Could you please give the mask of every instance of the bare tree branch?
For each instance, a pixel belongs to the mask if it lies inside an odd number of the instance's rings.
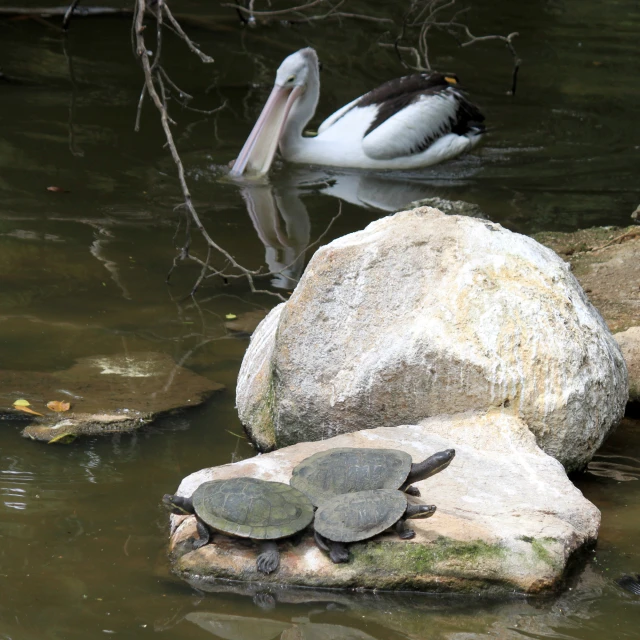
[[[221,6],[232,8],[240,12],[253,16],[272,17],[285,15],[306,10],[327,2],[327,0],[314,0],[306,4],[295,6],[287,9],[267,11],[255,11],[253,8],[253,1],[248,9],[242,5],[231,3],[222,3]]]
[[[147,48],[144,36],[145,28],[143,21],[146,10],[146,0],[136,0],[133,28],[136,54],[141,62],[145,81],[139,104],[136,122],[139,125],[141,107],[145,94],[149,95],[160,115],[161,123],[168,147],[178,172],[178,178],[184,200],[182,206],[186,209],[190,220],[207,244],[207,258],[204,262],[189,252],[189,237],[176,260],[190,259],[200,265],[202,270],[192,294],[202,281],[207,273],[229,278],[235,276],[246,278],[252,292],[272,295],[284,300],[281,295],[268,290],[256,289],[254,276],[264,275],[261,270],[254,271],[247,269],[238,263],[232,255],[214,241],[204,226],[193,204],[191,194],[185,178],[185,171],[172,134],[171,126],[174,122],[169,115],[167,106],[168,98],[165,82],[166,72],[161,73],[160,57],[157,50],[153,64],[149,61],[153,53]],[[156,13],[158,29],[162,28],[162,20],[160,16],[163,11],[179,34],[184,33],[171,14],[164,0],[157,0]],[[237,273],[226,273],[211,268],[209,264],[212,252],[221,255]],[[183,37],[190,48],[205,62],[209,62],[213,59],[201,52],[188,38],[185,33]],[[162,42],[158,39],[157,46]]]
[[[72,14],[73,14],[80,0],[73,0],[69,6],[63,17],[62,27],[65,31],[68,30]]]

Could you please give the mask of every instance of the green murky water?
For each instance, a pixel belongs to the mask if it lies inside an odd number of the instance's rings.
[[[195,301],[183,299],[199,273],[194,266],[180,266],[168,286],[164,280],[176,253],[179,193],[154,111],[146,106],[140,134],[132,131],[142,78],[131,54],[129,24],[122,19],[77,20],[65,42],[57,32],[31,20],[0,20],[0,69],[17,82],[0,82],[0,335],[3,369],[27,371],[61,371],[83,356],[152,350],[167,353],[193,370],[227,385],[226,391],[201,408],[164,420],[136,435],[78,441],[68,447],[40,445],[20,439],[18,422],[0,422],[0,639],[134,637],[266,639],[319,638],[396,640],[402,638],[636,638],[640,620],[640,601],[615,587],[611,578],[639,567],[640,483],[590,475],[577,479],[583,492],[603,510],[603,525],[597,551],[558,598],[491,602],[412,595],[359,595],[301,592],[279,594],[276,606],[262,593],[203,593],[171,577],[165,555],[166,519],[158,499],[193,470],[254,455],[242,434],[234,409],[234,382],[247,341],[226,331],[223,316],[274,305],[273,298],[252,296],[244,282],[207,281]],[[518,50],[524,60],[516,98],[507,95],[511,72],[509,55],[497,44],[462,50],[438,39],[432,53],[435,67],[456,71],[486,115],[492,132],[481,150],[447,165],[418,173],[370,175],[278,166],[272,188],[242,192],[237,186],[219,181],[220,167],[236,155],[269,90],[276,65],[290,50],[315,45],[324,64],[320,117],[383,80],[403,73],[392,53],[378,47],[370,24],[349,22],[347,33],[334,24],[242,30],[232,20],[193,35],[217,62],[205,67],[172,38],[166,40],[167,69],[202,109],[228,104],[216,117],[175,109],[176,133],[198,210],[211,234],[247,267],[287,265],[321,235],[321,243],[358,228],[413,199],[434,196],[477,202],[493,220],[518,231],[569,230],[599,224],[625,224],[640,199],[638,96],[640,8],[631,0],[606,3],[552,0],[522,4],[501,2],[475,9],[468,18],[476,33],[519,31]],[[601,463],[640,466],[640,432],[631,421],[608,442]],[[284,273],[262,283],[282,292],[290,287],[314,248]],[[201,2],[183,2],[179,11],[202,12]],[[386,2],[368,5],[383,15]],[[326,230],[341,205],[342,215]],[[46,191],[52,185],[69,193]]]

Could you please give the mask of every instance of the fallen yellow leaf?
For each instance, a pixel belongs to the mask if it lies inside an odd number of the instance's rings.
[[[15,406],[16,410],[17,410],[30,414],[37,416],[43,417],[43,414],[37,412],[27,407],[22,406],[18,405],[19,406]]]
[[[228,320],[232,320],[237,318],[237,316],[235,314],[229,313],[224,317]]]
[[[12,404],[17,407],[23,407],[30,406],[30,404],[28,400],[24,399],[18,399]]]
[[[59,444],[70,444],[75,440],[77,436],[71,433],[64,433],[55,437],[48,441],[48,444],[58,443]]]
[[[61,401],[49,401],[46,406],[51,410],[57,412],[64,412],[70,410],[70,403]]]

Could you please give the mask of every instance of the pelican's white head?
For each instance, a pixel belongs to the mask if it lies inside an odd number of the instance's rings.
[[[290,87],[299,86],[305,88],[310,74],[317,74],[318,66],[318,59],[315,50],[311,48],[304,48],[288,56],[281,64],[277,71],[275,85],[283,87]]]
[[[310,83],[315,87],[319,87],[317,53],[311,48],[306,48],[293,53],[284,60],[278,69],[273,89],[256,123],[229,173],[233,177],[240,177],[246,174],[256,177],[266,174],[269,170],[289,114],[293,107],[296,112],[300,112],[298,103],[307,102],[305,94]],[[307,115],[305,110],[298,115],[307,119],[300,126],[302,127],[314,113],[318,95],[312,97],[311,113]]]

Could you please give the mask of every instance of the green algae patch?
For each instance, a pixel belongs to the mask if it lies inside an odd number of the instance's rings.
[[[271,371],[268,371],[269,379],[264,382],[264,394],[261,402],[253,404],[258,409],[251,412],[250,419],[244,423],[251,425],[251,429],[246,431],[250,438],[261,452],[266,452],[271,451],[277,448],[274,420],[275,394],[273,375]]]
[[[557,556],[547,549],[547,545],[553,544],[557,546],[558,542],[555,538],[544,538],[531,540],[532,549],[537,559],[548,565],[555,570],[560,570],[562,567],[560,562],[558,562]]]
[[[481,540],[464,542],[441,536],[431,543],[409,543],[401,544],[397,542],[383,541],[376,543],[357,544],[350,547],[353,566],[357,574],[376,575],[377,588],[420,588],[440,586],[450,590],[452,583],[458,583],[455,590],[460,591],[466,590],[462,581],[467,582],[467,586],[470,591],[477,591],[479,584],[494,582],[482,578],[488,567],[498,567],[506,557],[506,550],[498,544],[489,544]]]

